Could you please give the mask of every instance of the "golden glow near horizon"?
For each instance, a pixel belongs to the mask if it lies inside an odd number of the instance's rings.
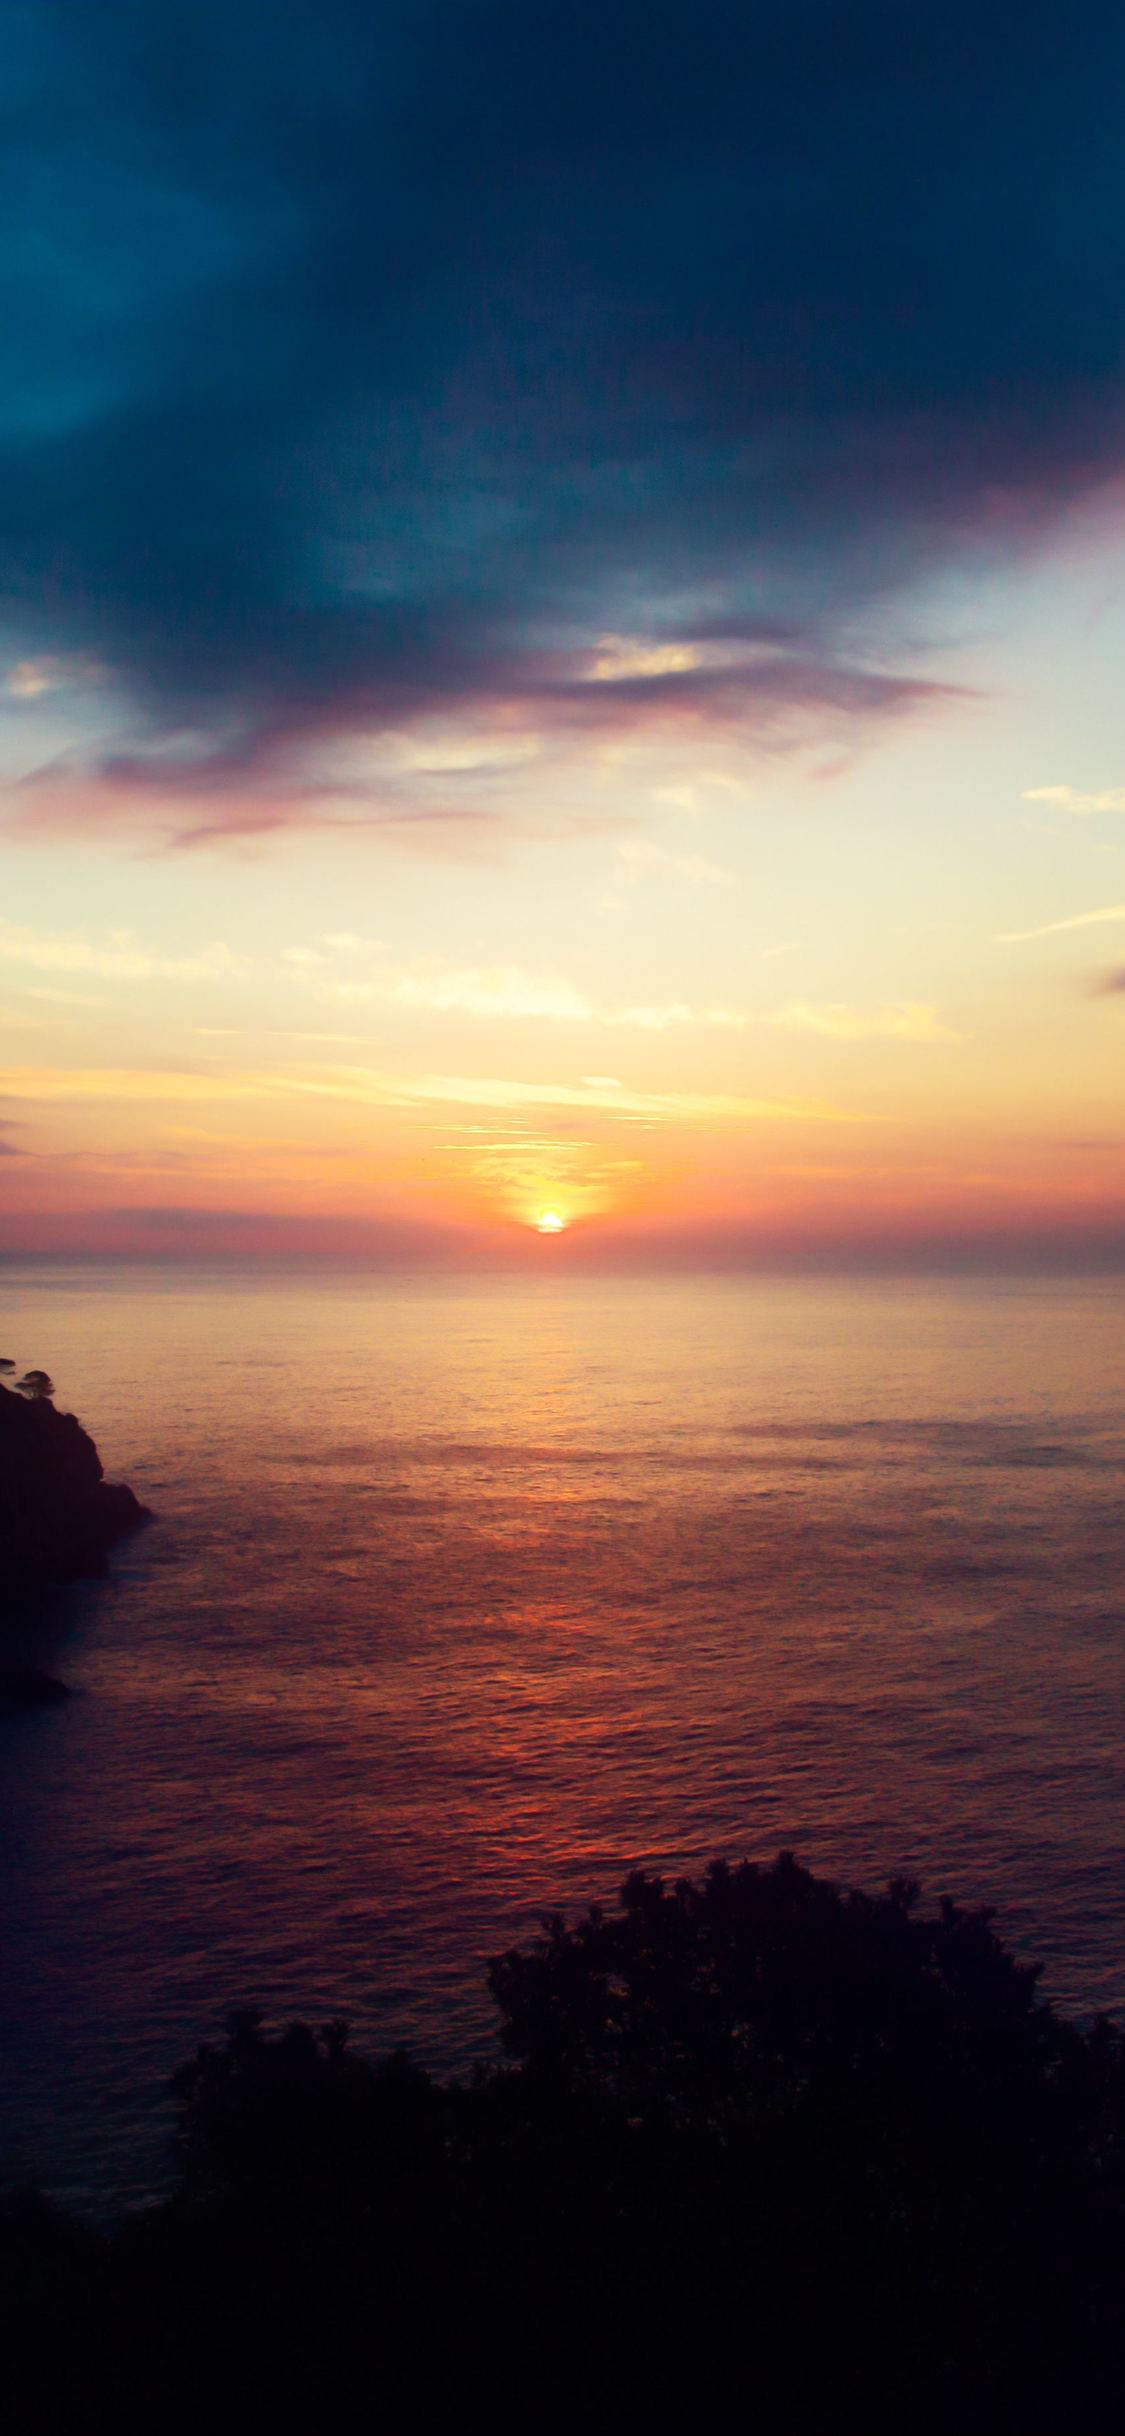
[[[137,796],[125,794],[118,837],[107,790],[96,828],[20,804],[3,847],[0,942],[0,1251],[301,1252],[357,1257],[385,1242],[388,1256],[505,1259],[520,1239],[581,1229],[583,1254],[667,1241],[677,1262],[764,1251],[977,1239],[991,1245],[1113,1227],[1125,1202],[1120,1083],[1125,1015],[1125,791],[1113,746],[1125,606],[1108,607],[1104,563],[1043,561],[1035,586],[994,598],[994,657],[949,663],[967,693],[873,731],[831,767],[808,741],[768,753],[719,720],[637,736],[539,737],[537,752],[489,762],[498,841],[486,854],[428,825],[424,855],[374,833],[270,834],[254,845],[137,852]],[[52,736],[19,660],[15,705],[45,721],[36,748],[46,763]],[[634,663],[615,642],[600,692]],[[443,766],[474,743],[448,727]],[[590,821],[573,819],[575,790],[586,790]]]

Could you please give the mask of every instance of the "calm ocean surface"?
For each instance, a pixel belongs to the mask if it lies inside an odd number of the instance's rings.
[[[931,1892],[994,1901],[1017,1944],[1046,1961],[1048,1990],[1077,2009],[1125,2005],[1125,1289],[1120,1285],[520,1281],[514,1283],[0,1270],[2,1351],[45,1367],[97,1439],[110,1475],[129,1479],[160,1519],[121,1553],[110,1582],[60,1596],[32,1651],[79,1691],[63,1708],[0,1722],[3,1966],[0,1988],[0,2175],[33,2176],[84,2206],[143,2195],[161,2171],[166,2075],[233,2002],[258,1999],[274,2014],[350,2015],[367,2042],[407,2042],[423,2061],[460,2066],[489,2044],[482,1958],[533,1929],[539,1909],[611,1893],[631,1862],[693,1869],[714,1852],[768,1857],[787,1843],[811,1864],[868,1885],[910,1868]]]

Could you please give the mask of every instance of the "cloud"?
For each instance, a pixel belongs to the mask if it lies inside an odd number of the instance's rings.
[[[0,415],[0,615],[19,701],[33,701],[66,670],[99,669],[99,727],[116,735],[30,778],[12,808],[23,828],[117,828],[201,847],[319,825],[356,827],[428,851],[485,851],[547,818],[519,769],[597,734],[721,726],[770,747],[939,711],[950,695],[908,651],[857,649],[861,622],[948,568],[1023,551],[1085,490],[1120,470],[1124,299],[1118,255],[1125,182],[1116,100],[1125,68],[1125,20],[1100,7],[1066,22],[1043,0],[952,0],[940,11],[810,0],[772,12],[704,0],[681,24],[631,0],[356,5],[356,0],[288,0],[263,59],[259,0],[81,8],[46,1],[19,14],[19,97],[5,130],[10,209],[4,299],[11,368]],[[338,742],[396,737],[410,749],[366,791],[333,782]],[[425,756],[427,726],[440,716],[502,739],[497,758]]]
[[[11,666],[2,680],[3,692],[16,701],[36,701],[44,695],[73,687],[100,683],[106,673],[95,661],[81,654],[67,655],[44,654],[36,658],[23,659]]]
[[[366,1096],[373,1086],[379,1097],[403,1103],[435,1102],[512,1111],[524,1108],[569,1109],[610,1115],[620,1119],[706,1125],[771,1120],[841,1123],[855,1121],[849,1113],[819,1101],[741,1097],[737,1095],[639,1092],[586,1078],[570,1084],[459,1076],[427,1076],[392,1084],[376,1084],[361,1070],[352,1070],[349,1075],[301,1083],[300,1088]]]
[[[1084,794],[1068,785],[1059,784],[1024,790],[1022,801],[1050,803],[1077,815],[1104,813],[1125,813],[1125,786]]]
[[[626,1007],[602,1019],[613,1023],[651,1031],[662,1031],[683,1026],[716,1029],[745,1029],[754,1019],[748,1011],[737,1008],[713,1007],[696,1009],[686,1003],[672,1002]]]
[[[540,802],[543,765],[569,765],[589,741],[632,738],[650,731],[676,739],[718,726],[772,750],[802,741],[825,725],[854,727],[966,698],[964,688],[809,658],[771,658],[767,667],[702,669],[602,681],[594,670],[560,677],[554,656],[509,649],[491,661],[479,653],[470,670],[436,665],[405,690],[372,678],[308,712],[290,703],[254,717],[237,743],[193,732],[186,741],[177,733],[57,756],[8,786],[8,829],[14,835],[133,834],[176,847],[200,847],[312,829],[376,835],[429,854],[480,855],[513,838],[558,839],[610,833],[627,825],[620,815],[601,811],[551,813]],[[492,761],[469,748],[430,748],[425,733],[435,713],[452,711],[469,720],[508,715],[534,724],[534,739]],[[634,858],[696,881],[728,877],[705,858],[640,846]],[[363,746],[372,774],[331,770],[333,758],[347,741]],[[513,793],[511,780],[535,759],[536,783]],[[503,802],[481,795],[482,784],[506,790]],[[422,739],[410,745],[410,720],[418,721]]]
[[[1056,1210],[985,1211],[934,1207],[929,1194],[921,1207],[887,1212],[869,1205],[840,1207],[828,1196],[802,1215],[765,1211],[757,1218],[718,1216],[688,1222],[647,1218],[572,1226],[551,1250],[551,1259],[596,1274],[738,1273],[886,1276],[984,1275],[994,1280],[999,1264],[1009,1274],[1120,1275],[1125,1271],[1125,1227],[1118,1212],[1093,1217],[1087,1204]],[[463,1274],[466,1265],[541,1268],[544,1246],[526,1225],[437,1225],[417,1215],[345,1219],[239,1206],[216,1209],[152,1202],[0,1218],[0,1250],[5,1258],[62,1254],[68,1261],[125,1257],[307,1260],[413,1271],[434,1265]]]
[[[698,1008],[681,1001],[607,1007],[589,998],[563,975],[530,972],[517,965],[456,966],[433,954],[404,964],[382,961],[367,974],[325,972],[326,958],[320,951],[298,946],[284,951],[284,958],[303,985],[316,995],[343,1004],[371,1003],[419,1012],[454,1013],[487,1020],[541,1021],[662,1031],[674,1028],[743,1029],[755,1019],[745,1009],[715,1006]],[[343,953],[351,958],[359,944],[349,941]]]
[[[127,931],[111,932],[102,946],[73,935],[41,933],[0,919],[0,961],[41,972],[86,973],[110,979],[133,981],[154,979],[213,980],[227,978],[245,969],[242,960],[218,941],[188,957],[166,957],[148,951]]]
[[[464,1267],[466,1259],[478,1259],[487,1247],[487,1237],[464,1225],[443,1224],[415,1213],[354,1219],[235,1206],[220,1208],[168,1203],[129,1205],[107,1208],[93,1207],[0,1222],[0,1256],[24,1258],[42,1251],[81,1259],[130,1258],[163,1259],[270,1260],[359,1263],[372,1268]]]
[[[89,1100],[115,1102],[241,1101],[268,1095],[279,1087],[274,1077],[264,1074],[224,1074],[168,1068],[57,1068],[38,1067],[0,1069],[0,1096],[25,1101],[60,1103]]]
[[[684,674],[700,667],[699,647],[691,643],[654,643],[608,635],[600,638],[594,661],[586,673],[589,682],[620,683],[627,679]]]
[[[698,854],[681,854],[663,847],[654,841],[629,839],[621,842],[617,849],[618,858],[624,863],[632,874],[645,870],[654,870],[697,885],[713,885],[730,882],[732,875],[710,859]]]
[[[998,943],[1021,943],[1045,937],[1104,924],[1125,921],[1125,903],[1100,908],[1087,912],[1055,920],[1027,929],[995,935]]]
[[[389,968],[369,982],[335,984],[335,994],[351,996],[361,993],[412,1010],[465,1014],[471,1017],[559,1022],[589,1022],[595,1018],[591,1004],[565,979],[529,974],[517,966],[502,964],[484,967],[449,967],[437,958],[420,958],[413,966]]]
[[[0,1071],[0,1097],[48,1103],[93,1101],[158,1104],[239,1102],[272,1099],[322,1098],[365,1106],[411,1108],[433,1104],[514,1112],[536,1109],[610,1116],[624,1122],[721,1125],[773,1120],[840,1124],[860,1121],[853,1112],[816,1099],[751,1098],[736,1095],[633,1091],[607,1078],[584,1077],[572,1083],[455,1075],[387,1076],[362,1065],[287,1070],[259,1069],[221,1073],[174,1068],[13,1068]]]
[[[168,753],[133,750],[60,756],[8,786],[8,835],[38,839],[96,833],[183,849],[204,849],[218,844],[263,841],[287,832],[334,832],[380,839],[423,855],[477,859],[494,856],[501,845],[514,839],[567,840],[611,834],[627,825],[619,814],[602,810],[549,812],[533,802],[504,806],[478,800],[432,799],[424,777],[312,778],[298,766],[307,761],[310,739],[293,728],[257,738],[244,754],[195,754],[181,763]],[[353,714],[341,704],[338,723],[345,730]]]
[[[774,1026],[811,1032],[847,1042],[880,1038],[935,1045],[962,1041],[966,1036],[942,1022],[934,1005],[922,1002],[897,1002],[866,1011],[838,1002],[793,1002],[774,1011],[767,1020]]]

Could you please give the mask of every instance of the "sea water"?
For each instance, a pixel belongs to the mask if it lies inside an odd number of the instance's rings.
[[[49,1268],[0,1272],[0,1339],[19,1365],[40,1364],[158,1519],[116,1554],[109,1580],[58,1595],[20,1645],[74,1688],[69,1702],[0,1723],[0,2178],[30,2178],[93,2210],[158,2188],[166,2157],[169,2073],[234,2003],[258,2001],[274,2019],[349,2017],[366,2045],[406,2044],[424,2063],[460,2070],[491,2049],[485,1958],[534,1932],[541,1911],[611,1896],[628,1866],[695,1872],[714,1854],[768,1858],[787,1845],[812,1867],[870,1887],[908,1870],[936,1895],[997,1904],[1004,1933],[1045,1966],[1047,1991],[1076,2012],[1125,2005],[1125,1289],[1115,1282],[919,1283],[434,1279]]]

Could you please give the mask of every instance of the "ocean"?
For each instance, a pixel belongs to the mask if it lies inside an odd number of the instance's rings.
[[[1115,1282],[431,1279],[158,1270],[0,1270],[0,1343],[20,1365],[39,1364],[158,1519],[117,1553],[109,1580],[58,1594],[26,1649],[75,1688],[67,1704],[0,1722],[3,1970],[0,1982],[0,2179],[33,2179],[90,2213],[158,2189],[168,2149],[167,2076],[235,2003],[258,2001],[274,2019],[349,2017],[366,2045],[406,2044],[422,2062],[462,2070],[491,2049],[485,1958],[532,1933],[543,1910],[609,1897],[632,1864],[695,1872],[714,1854],[768,1858],[787,1845],[814,1868],[871,1888],[906,1870],[937,1895],[997,1905],[1001,1926],[1068,2009],[1125,2008],[1125,1288]]]

